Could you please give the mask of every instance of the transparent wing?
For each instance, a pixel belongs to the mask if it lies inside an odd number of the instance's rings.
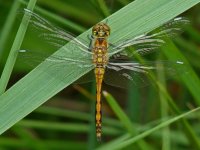
[[[69,70],[69,68],[73,68],[73,67],[88,70],[92,69],[95,66],[92,62],[92,54],[89,50],[88,46],[84,43],[84,40],[75,38],[73,35],[53,25],[48,21],[37,14],[27,9],[24,9],[23,13],[21,13],[29,22],[29,28],[33,31],[31,32],[36,32],[37,36],[43,40],[42,42],[44,42],[48,43],[52,45],[57,48],[55,50],[61,48],[61,50],[57,52],[44,51],[43,49],[40,51],[35,49],[33,50],[29,50],[25,49],[19,50],[19,60],[24,62],[30,66],[35,67],[42,62],[46,63],[49,68],[50,66],[52,71],[52,67],[55,73],[49,73],[48,69],[44,70],[42,70],[52,76],[55,76],[59,78],[59,74],[60,70]],[[70,73],[66,72],[66,75]],[[65,44],[70,41],[67,45]]]
[[[109,55],[111,56],[115,53],[114,57],[116,58],[124,56],[128,56],[129,57],[133,56],[137,54],[142,55],[148,54],[148,53],[152,52],[157,49],[163,44],[165,43],[164,38],[167,36],[171,38],[182,32],[182,27],[190,22],[187,19],[182,17],[178,17],[168,22],[162,26],[156,29],[149,33],[145,34],[126,40],[117,42],[118,43],[112,44],[111,44],[109,48],[111,52],[112,51]],[[134,50],[132,51],[125,49],[129,47],[130,47],[133,46]]]
[[[174,62],[161,61],[153,62],[150,61],[142,63],[131,61],[124,61],[120,62],[109,62],[106,68],[105,79],[104,77],[104,82],[110,85],[123,88],[127,88],[131,87],[128,85],[132,85],[136,87],[143,87],[148,85],[152,83],[152,76],[156,75],[157,71],[161,71],[165,73],[166,79],[172,78],[175,74],[176,75],[181,72],[185,72],[184,65],[184,63],[180,61]]]
[[[89,50],[89,48],[86,43],[83,39],[79,39],[75,38],[72,34],[60,28],[55,26],[48,21],[37,14],[27,9],[24,9],[24,12],[22,13],[29,22],[29,24],[32,30],[34,31],[38,31],[38,37],[42,38],[46,42],[58,48],[62,47],[63,46],[68,42],[70,41],[70,42],[75,44],[79,46],[83,52],[84,51],[86,53],[90,53]]]
[[[60,54],[54,54],[52,55],[48,53],[42,52],[33,51],[29,50],[19,50],[19,60],[24,62],[33,67],[35,67],[41,63],[45,61],[46,61],[47,64],[48,62],[50,66],[58,66],[62,65],[66,66],[71,65],[76,65],[82,67],[89,67],[93,65],[92,62],[92,57],[93,56],[89,55],[87,57],[84,55],[79,55],[71,53],[63,53],[62,55]]]
[[[93,69],[95,67],[93,63],[92,64],[92,59],[87,57],[71,55],[56,53],[52,55],[49,56],[45,53],[41,53],[33,51],[27,50],[20,50],[19,54],[21,58],[19,59],[24,62],[30,66],[34,67],[41,63],[42,62],[44,62],[46,66],[46,68],[43,68],[42,72],[47,74],[50,76],[62,81],[62,79],[70,75],[73,71],[72,72],[68,70],[72,70],[75,68],[79,70],[77,71],[81,71],[82,70],[86,72]],[[84,83],[89,81],[86,79],[82,79],[76,82],[77,83]],[[63,74],[64,71],[67,74]]]
[[[130,61],[123,62],[110,62],[107,64],[103,82],[105,83],[112,86],[128,89],[132,86],[139,88],[147,86],[156,81],[152,80],[153,75],[156,79],[157,73],[158,72],[162,71],[165,75],[165,80],[171,79],[172,78],[179,74],[187,73],[186,72],[186,71],[184,63],[180,61],[174,62],[162,61],[158,61],[154,62],[150,61],[142,63],[141,63]],[[76,84],[85,83],[93,81],[95,82],[95,77],[94,72],[93,70],[83,76],[74,83]]]

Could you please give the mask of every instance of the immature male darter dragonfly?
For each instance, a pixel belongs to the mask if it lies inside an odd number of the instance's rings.
[[[48,62],[53,65],[58,64],[68,67],[72,65],[87,69],[94,69],[96,81],[96,136],[98,140],[101,140],[102,128],[101,99],[102,82],[104,81],[109,84],[115,86],[119,87],[123,87],[127,86],[127,83],[139,86],[147,85],[148,73],[157,70],[161,70],[166,72],[172,74],[184,63],[179,61],[172,63],[162,61],[156,62],[149,62],[139,63],[139,62],[126,59],[126,58],[140,55],[141,56],[145,54],[149,53],[158,48],[164,43],[163,37],[167,35],[173,36],[181,31],[180,25],[188,23],[187,19],[179,17],[172,20],[168,22],[158,29],[155,30],[159,31],[157,33],[153,32],[147,34],[143,34],[135,37],[132,37],[127,40],[110,44],[108,41],[108,37],[110,36],[111,30],[107,24],[102,22],[95,25],[92,29],[92,36],[90,37],[91,43],[84,43],[84,41],[79,40],[67,32],[53,25],[43,18],[29,10],[25,9],[25,15],[27,15],[30,23],[35,29],[40,31],[39,37],[45,39],[45,41],[57,47],[62,47],[64,50],[64,56],[59,55],[55,54],[47,57],[44,53],[33,53],[28,50],[20,50],[22,57],[38,59]],[[70,49],[63,46],[69,41],[75,46]],[[134,50],[127,50],[127,48],[133,46]]]

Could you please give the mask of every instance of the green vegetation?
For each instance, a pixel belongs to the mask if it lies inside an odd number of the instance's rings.
[[[185,1],[175,0],[171,1],[167,0],[160,1],[156,0],[147,1],[145,0],[126,0],[108,1],[92,0],[83,2],[82,0],[70,1],[54,0],[50,1],[46,0],[30,0],[28,3],[23,0],[0,2],[1,15],[0,32],[0,69],[2,73],[0,81],[0,112],[0,149],[40,149],[44,150],[63,149],[135,149],[150,150],[156,149],[169,150],[200,149],[199,124],[199,111],[200,100],[199,96],[200,90],[200,82],[198,74],[200,67],[199,59],[200,55],[199,47],[200,43],[200,36],[199,27],[200,23],[199,4],[200,0]],[[50,67],[44,62],[31,71],[29,67],[20,61],[16,61],[19,49],[31,49],[50,50],[52,47],[39,38],[31,29],[27,29],[28,21],[18,17],[22,8],[27,8],[35,11],[42,16],[47,19],[70,32],[76,34],[80,38],[87,40],[87,35],[91,33],[91,27],[96,23],[103,20],[108,20],[108,23],[111,27],[111,35],[108,42],[112,43],[152,31],[166,22],[179,15],[184,16],[191,20],[191,24],[183,28],[184,33],[172,41],[166,38],[167,43],[157,52],[150,54],[153,58],[172,61],[181,60],[185,63],[184,68],[175,76],[169,80],[164,80],[167,78],[163,72],[159,72],[152,76],[154,84],[144,88],[130,87],[128,90],[120,89],[105,85],[103,89],[109,93],[104,92],[103,109],[103,139],[101,143],[96,142],[94,116],[95,110],[95,83],[72,86],[72,83],[90,71],[73,66],[64,68],[62,65],[54,67]],[[72,45],[70,42],[65,44],[65,48],[55,49],[59,55],[67,55],[64,49],[70,49]]]

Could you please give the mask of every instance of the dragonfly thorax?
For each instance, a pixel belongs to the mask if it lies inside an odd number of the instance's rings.
[[[95,47],[93,50],[93,62],[96,66],[101,67],[99,66],[104,67],[105,67],[106,63],[107,65],[108,59],[107,52],[106,48],[100,47]]]
[[[92,32],[93,37],[100,38],[107,38],[110,34],[110,28],[107,24],[103,23],[99,23],[97,24],[93,27]]]

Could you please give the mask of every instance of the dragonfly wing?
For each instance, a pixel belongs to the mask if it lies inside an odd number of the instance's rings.
[[[51,66],[58,66],[63,65],[67,66],[70,65],[74,65],[82,67],[89,67],[93,65],[92,63],[92,59],[91,55],[86,56],[84,55],[74,55],[74,53],[63,53],[63,55],[55,53],[52,55],[48,53],[41,52],[29,50],[19,50],[19,60],[24,62],[33,67],[35,67],[41,63],[44,62],[48,63]]]
[[[109,54],[110,56],[114,55],[114,57],[125,56],[131,57],[138,54],[140,55],[144,55],[154,51],[154,50],[158,49],[161,45],[165,43],[164,38],[167,36],[171,38],[181,33],[183,25],[185,25],[189,23],[189,22],[186,18],[180,17],[178,17],[166,23],[162,26],[148,33],[140,35],[136,37],[131,38],[124,41],[120,41],[112,45],[112,43],[109,47],[112,52]],[[134,50],[124,50],[129,47],[130,47],[133,46]]]
[[[51,23],[47,20],[43,18],[37,14],[25,8],[23,13],[21,13],[25,16],[23,17],[29,21],[29,25],[31,29],[38,32],[38,37],[44,39],[44,41],[58,48],[60,48],[70,41],[72,43],[79,46],[83,52],[88,53],[89,53],[89,48],[84,40],[79,38],[80,39],[78,39],[70,33],[61,28],[57,27]]]
[[[157,71],[161,71],[165,73],[166,79],[170,77],[172,77],[178,73],[183,72],[184,72],[184,63],[180,61],[174,62],[160,61],[154,62],[150,62],[150,61],[142,63],[130,61],[124,61],[120,62],[109,62],[106,68],[105,78],[104,79],[105,83],[109,84],[110,85],[123,88],[128,88],[130,84],[136,87],[143,87],[148,85],[153,82],[152,81],[152,76],[156,75]]]
[[[92,61],[91,56],[90,58],[81,56],[81,54],[79,57],[71,55],[70,56],[66,55],[59,55],[55,53],[55,54],[49,56],[47,53],[41,53],[33,51],[27,50],[20,50],[19,56],[20,56],[19,60],[24,62],[22,63],[25,63],[31,66],[31,67],[35,67],[42,62],[45,63],[46,67],[46,68],[42,70],[42,72],[47,74],[52,77],[56,78],[59,80],[61,80],[67,76],[71,74],[71,72],[69,72],[70,68],[73,70],[75,68],[81,68],[78,70],[83,70],[83,68],[86,72],[91,70],[95,67]],[[80,79],[75,83],[85,83],[90,81],[92,80],[87,80],[92,78],[87,78],[84,76],[85,77]],[[64,77],[62,72],[66,72],[66,76],[65,74]]]
[[[55,76],[59,79],[59,72],[64,71],[66,72],[66,76],[70,74],[69,69],[74,67],[77,68],[77,67],[84,68],[86,71],[91,69],[95,66],[92,63],[92,54],[89,50],[88,46],[83,42],[85,42],[84,40],[75,38],[73,35],[60,28],[55,26],[48,21],[37,14],[25,8],[23,12],[24,18],[22,18],[28,20],[30,29],[34,31],[37,35],[38,37],[44,39],[42,40],[54,46],[58,49],[59,48],[63,50],[56,52],[55,52],[32,50],[19,50],[19,60],[24,62],[28,64],[33,67],[34,67],[41,63],[42,62],[46,63],[46,66],[51,68],[44,70],[43,71],[47,73],[51,76]],[[71,42],[66,46],[65,46],[67,42]],[[51,70],[53,71],[48,71]]]

